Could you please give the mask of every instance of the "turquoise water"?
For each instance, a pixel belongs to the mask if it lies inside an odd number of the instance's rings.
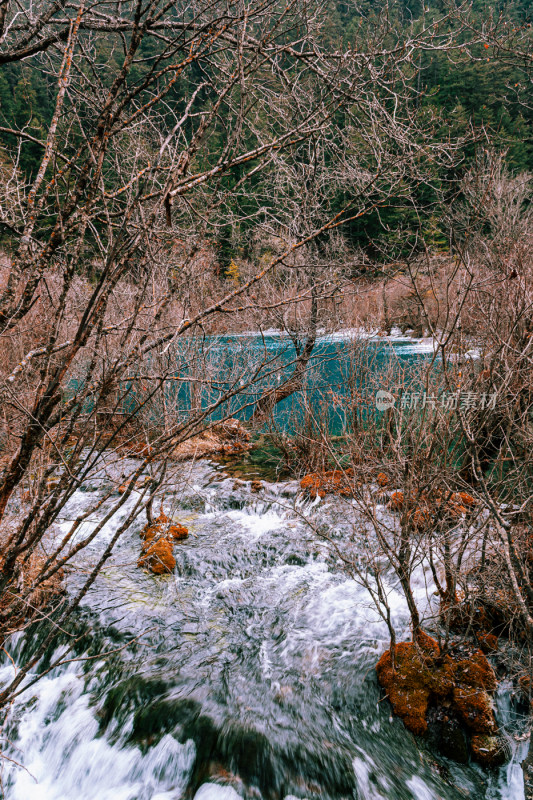
[[[355,404],[363,413],[371,413],[375,408],[375,394],[378,389],[392,390],[399,385],[416,380],[422,367],[433,359],[433,348],[427,341],[400,338],[384,339],[354,339],[339,335],[318,338],[308,366],[303,389],[277,404],[274,414],[274,423],[287,431],[302,422],[305,413],[328,422],[328,426],[333,433],[340,433],[349,422],[348,417]],[[192,406],[206,409],[217,404],[228,389],[235,392],[235,397],[213,409],[211,419],[219,419],[229,415],[245,420],[253,415],[256,402],[266,391],[284,383],[293,373],[296,357],[295,345],[288,336],[271,335],[229,336],[213,338],[204,342],[200,375],[198,371],[199,362],[190,363],[188,343],[175,353],[176,360],[185,364],[173,377],[191,377],[190,381],[180,382],[176,391],[176,381],[169,381],[166,387],[167,404],[179,415],[187,416]]]
[[[157,363],[155,356],[147,371],[167,375],[164,385],[164,409],[159,391],[146,403],[147,394],[155,389],[154,382],[143,378],[125,380],[122,385],[122,398],[120,402],[124,411],[135,414],[142,407],[152,422],[163,417],[176,422],[187,421],[192,411],[206,413],[208,420],[219,420],[230,416],[245,420],[252,418],[257,402],[265,392],[283,384],[293,374],[297,356],[295,344],[288,336],[255,334],[185,339],[179,342]],[[341,433],[348,427],[355,408],[364,416],[375,411],[375,396],[378,389],[394,390],[419,379],[424,369],[434,357],[433,348],[430,341],[405,338],[372,339],[352,338],[341,333],[318,338],[305,374],[304,387],[276,405],[272,419],[276,426],[290,432],[307,418],[320,419],[334,435]],[[64,397],[69,400],[84,387],[84,379],[71,377]],[[84,400],[85,411],[90,414],[93,409],[92,399]]]

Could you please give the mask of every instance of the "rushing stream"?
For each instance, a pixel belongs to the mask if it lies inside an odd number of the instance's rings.
[[[76,620],[76,652],[87,657],[56,668],[18,698],[4,732],[8,756],[23,765],[3,762],[3,788],[8,800],[252,800],[314,800],[456,800],[519,800],[524,796],[520,763],[526,744],[515,746],[512,762],[495,773],[446,761],[425,750],[392,714],[376,683],[374,664],[387,644],[387,630],[373,607],[368,591],[347,574],[302,521],[302,511],[340,537],[349,524],[348,501],[333,500],[317,505],[302,501],[296,483],[265,483],[260,494],[251,494],[249,482],[236,482],[213,464],[186,465],[165,506],[190,529],[189,539],[175,546],[177,569],[171,577],[153,577],[138,568],[140,519],[120,542],[112,559],[87,596]],[[63,526],[104,489],[107,479],[103,476],[76,493],[65,512]],[[391,582],[390,598],[399,635],[407,634],[407,613],[400,593]],[[30,634],[11,643],[10,654],[15,660],[36,645]],[[95,550],[111,537],[120,520],[114,518],[100,534]],[[420,573],[417,591],[422,604],[430,593],[426,574]],[[513,712],[508,693],[503,693],[498,714],[510,719]],[[6,657],[0,675],[2,684],[13,674],[13,664]]]

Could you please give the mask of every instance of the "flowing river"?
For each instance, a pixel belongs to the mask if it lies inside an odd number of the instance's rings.
[[[165,509],[190,529],[189,539],[175,546],[177,568],[171,577],[153,577],[137,567],[143,518],[119,542],[114,555],[86,597],[75,622],[76,643],[67,635],[54,654],[55,658],[64,646],[67,663],[54,669],[15,701],[4,731],[4,752],[12,761],[2,761],[2,787],[6,800],[336,800],[520,800],[524,795],[520,762],[527,752],[527,743],[514,742],[511,762],[493,773],[472,765],[461,766],[437,756],[407,732],[382,698],[373,667],[388,643],[386,626],[377,614],[368,591],[346,572],[305,521],[325,527],[339,543],[349,534],[355,510],[351,501],[332,498],[317,505],[301,498],[297,482],[265,482],[259,493],[251,493],[250,483],[229,477],[220,466],[205,461],[181,466],[179,478],[165,499]],[[64,528],[110,484],[104,470],[71,498],[59,527]],[[36,634],[30,631],[11,643],[0,670],[0,684],[10,679],[23,652],[31,652]],[[402,596],[391,577],[389,592],[398,636],[408,636],[408,616]],[[103,530],[86,558],[89,565],[128,512],[128,503]],[[432,603],[431,578],[421,569],[416,581],[421,606]],[[498,720],[512,727],[514,708],[507,691],[498,700]],[[71,591],[80,577],[74,574],[68,579]]]

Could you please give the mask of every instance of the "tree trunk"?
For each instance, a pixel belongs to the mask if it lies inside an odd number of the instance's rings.
[[[294,369],[290,377],[280,386],[275,389],[264,392],[257,402],[254,411],[253,420],[256,424],[264,422],[272,412],[277,404],[303,388],[306,369],[316,343],[317,323],[317,302],[316,293],[313,288],[311,299],[311,313],[308,334],[303,348],[297,355]]]

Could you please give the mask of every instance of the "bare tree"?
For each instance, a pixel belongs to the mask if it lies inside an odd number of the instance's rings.
[[[437,162],[451,166],[461,158],[460,143],[442,140],[438,119],[417,113],[415,67],[420,50],[434,49],[452,54],[465,48],[465,20],[454,23],[455,11],[431,23],[402,28],[383,13],[378,24],[344,53],[328,51],[320,36],[328,5],[320,3],[200,2],[180,5],[162,0],[110,0],[106,3],[57,1],[25,4],[4,1],[0,6],[0,64],[18,63],[46,74],[53,89],[53,113],[41,137],[22,126],[1,128],[16,141],[2,169],[0,221],[6,234],[0,313],[3,354],[1,391],[5,449],[0,485],[2,556],[0,566],[0,628],[5,634],[24,623],[40,592],[50,590],[120,508],[128,511],[111,540],[101,550],[75,594],[67,597],[55,617],[61,627],[80,603],[133,519],[152,503],[174,447],[200,432],[215,411],[226,412],[230,401],[245,406],[244,389],[281,369],[266,356],[222,378],[208,369],[208,336],[220,322],[256,306],[253,294],[265,279],[295,265],[295,256],[351,219],[360,217],[430,179]],[[258,235],[277,235],[283,244],[277,253],[231,284],[215,273],[212,254],[222,228],[253,224]],[[51,528],[75,491],[89,478],[102,475],[104,454],[117,464],[116,485],[59,538]],[[293,388],[299,388],[317,331],[315,278],[305,286],[311,310],[307,341],[294,360]],[[1,705],[13,698],[54,637],[54,627],[0,695]],[[194,402],[168,404],[168,387],[189,384],[194,374],[202,376]],[[28,142],[41,150],[38,166],[30,177],[22,171],[20,156]],[[280,294],[266,311],[286,306],[295,298]],[[118,467],[126,443],[137,458]],[[99,510],[99,521],[87,529],[86,521]],[[486,32],[470,34],[471,44],[484,39]],[[488,33],[499,36],[499,22]],[[350,188],[349,200],[337,201]]]

